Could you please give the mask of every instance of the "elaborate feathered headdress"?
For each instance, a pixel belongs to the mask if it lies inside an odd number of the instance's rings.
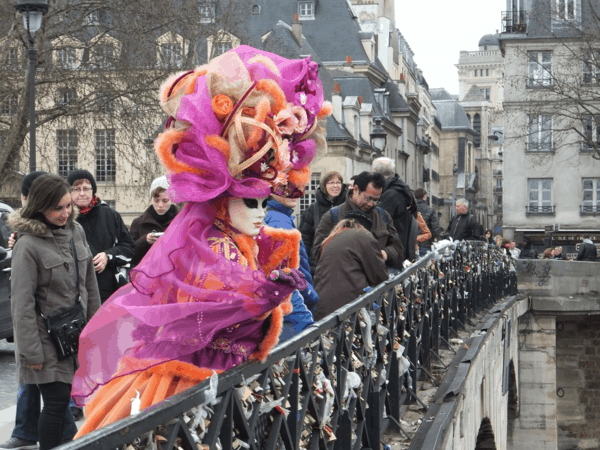
[[[240,46],[192,71],[171,76],[162,87],[160,97],[163,108],[169,116],[164,132],[160,134],[155,143],[155,150],[170,174],[172,199],[177,202],[190,201],[205,201],[227,195],[246,198],[266,197],[271,193],[285,197],[301,197],[310,177],[309,165],[318,150],[326,146],[323,126],[321,120],[331,113],[331,105],[323,100],[322,84],[318,78],[318,64],[308,59],[292,60],[246,46]]]

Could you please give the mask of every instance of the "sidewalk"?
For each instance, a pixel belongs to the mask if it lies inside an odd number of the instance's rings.
[[[0,410],[0,444],[6,442],[11,436],[12,430],[13,430],[16,411],[16,405]],[[81,420],[76,422],[77,428],[79,429],[85,420]]]

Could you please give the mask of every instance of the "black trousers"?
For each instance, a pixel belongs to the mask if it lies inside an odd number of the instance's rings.
[[[38,423],[38,432],[39,446],[40,450],[49,450],[55,448],[61,444],[65,415],[69,406],[71,389],[71,384],[59,382],[54,382],[38,385],[44,403]]]

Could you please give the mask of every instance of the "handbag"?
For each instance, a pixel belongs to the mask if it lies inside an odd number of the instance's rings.
[[[61,361],[66,359],[71,356],[77,366],[77,355],[80,335],[87,322],[86,316],[80,300],[78,259],[73,241],[71,241],[71,246],[75,262],[77,289],[77,294],[74,305],[67,309],[54,315],[44,316],[39,309],[37,304],[38,311],[43,319],[50,336],[57,352],[58,359]]]

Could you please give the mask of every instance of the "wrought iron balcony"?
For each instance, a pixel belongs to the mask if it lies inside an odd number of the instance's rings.
[[[430,253],[405,270],[311,326],[299,335],[277,347],[264,362],[248,361],[146,410],[88,434],[63,446],[64,450],[132,447],[123,444],[134,442],[136,448],[155,448],[155,437],[163,437],[160,447],[166,450],[181,448],[225,449],[240,448],[240,441],[253,449],[329,449],[380,448],[380,440],[388,425],[398,429],[404,405],[419,403],[417,384],[420,377],[428,375],[441,347],[450,347],[449,340],[469,319],[507,296],[516,294],[516,276],[512,259],[479,241],[456,241],[437,249],[436,257]]]
[[[580,215],[585,215],[589,214],[591,215],[600,214],[600,203],[595,204],[597,205],[580,205]]]
[[[526,214],[529,215],[554,215],[555,213],[555,206],[551,206],[531,205],[527,205],[526,208]]]
[[[502,33],[525,33],[527,30],[527,15],[525,11],[503,11],[502,14]]]
[[[496,193],[501,193],[503,191],[503,187],[501,186],[496,186],[498,185],[494,186],[493,191]]]

